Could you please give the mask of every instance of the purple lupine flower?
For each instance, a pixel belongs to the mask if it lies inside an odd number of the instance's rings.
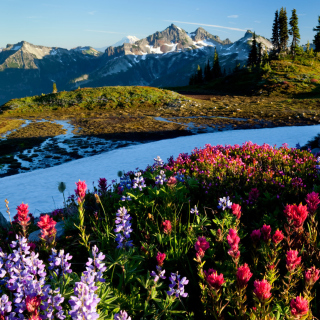
[[[115,221],[116,227],[113,231],[117,233],[116,235],[116,239],[115,239],[118,244],[117,248],[131,247],[132,246],[132,240],[128,240],[130,237],[130,233],[132,232],[130,220],[132,219],[124,206],[117,211],[116,216],[117,216]]]
[[[190,212],[192,214],[200,215],[199,214],[197,206],[193,206],[195,207],[191,209]]]
[[[130,189],[131,189],[132,185],[132,182],[129,176],[122,176],[124,177],[120,177],[120,185],[119,185],[121,189],[122,192],[125,188]]]
[[[189,293],[185,293],[184,290],[185,289],[184,286],[188,284],[189,280],[186,279],[186,277],[183,277],[180,281],[180,276],[177,271],[176,273],[171,273],[171,275],[168,279],[172,282],[171,283],[169,286],[170,290],[166,293],[170,296],[174,294],[178,299],[179,296],[183,297],[187,297]]]
[[[9,297],[5,294],[3,294],[0,298],[0,319],[8,319],[8,316],[11,315],[12,305],[11,307],[12,302],[10,300],[9,302]]]
[[[153,271],[149,274],[152,274],[150,275],[154,277],[154,282],[156,282],[160,279],[158,278],[165,279],[167,278],[164,276],[165,272],[165,270],[162,270],[161,266],[156,265],[158,266],[156,266],[157,272],[157,273],[154,271]]]
[[[162,167],[164,163],[163,160],[159,157],[161,156],[156,156],[158,157],[154,158],[155,163],[154,164],[155,167]]]
[[[227,209],[225,208],[231,209],[232,203],[230,200],[229,196],[221,198],[219,200],[218,208],[223,210]]]
[[[54,249],[52,249],[52,253],[49,258],[48,261],[50,262],[49,265],[48,269],[50,270],[54,270],[54,271],[58,277],[61,273],[61,275],[64,276],[64,274],[73,272],[70,268],[72,264],[67,261],[72,259],[72,257],[69,253],[65,254],[64,255],[64,250],[60,250],[59,253]]]
[[[185,180],[185,179],[184,175],[180,174],[178,174],[174,177],[180,182],[184,182]]]
[[[44,319],[48,319],[52,320],[57,318],[61,320],[65,319],[66,317],[62,309],[61,304],[64,300],[64,298],[60,293],[60,288],[53,290],[50,288],[48,291],[48,295],[46,299],[47,300],[42,301],[42,305],[40,307],[41,310],[44,310]],[[58,311],[54,315],[54,310]]]
[[[135,178],[133,180],[133,189],[139,188],[139,189],[141,192],[143,188],[147,186],[146,185],[143,177],[141,173],[142,172],[139,172],[135,173]]]
[[[95,320],[99,318],[99,314],[95,311],[100,300],[95,292],[99,288],[95,285],[97,281],[102,282],[106,281],[102,277],[103,272],[106,270],[105,264],[101,262],[105,257],[98,249],[95,245],[92,249],[93,260],[92,257],[88,259],[86,270],[81,277],[81,281],[76,283],[74,290],[75,296],[71,296],[69,302],[70,303],[72,310],[68,312],[72,319],[76,320],[89,319]]]
[[[158,184],[163,185],[164,182],[167,182],[167,179],[165,174],[163,170],[160,170],[160,172],[158,176],[156,176],[155,184],[158,185]]]
[[[122,195],[121,200],[122,201],[131,201],[132,200],[130,196],[126,196]]]
[[[131,319],[130,315],[128,318],[128,315],[126,311],[122,311],[122,309],[120,312],[115,314],[114,316],[114,320],[131,320]]]

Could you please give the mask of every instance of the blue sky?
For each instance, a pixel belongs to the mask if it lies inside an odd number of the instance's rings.
[[[258,0],[222,0],[218,1],[212,0],[93,0],[1,0],[0,23],[1,47],[24,40],[37,45],[56,46],[67,48],[89,45],[95,47],[102,47],[111,45],[127,35],[132,35],[143,38],[157,31],[162,31],[172,23],[190,32],[201,26],[209,32],[223,39],[228,38],[233,42],[243,36],[245,30],[250,29],[270,39],[272,26],[275,11],[283,6],[287,9],[288,19],[291,15],[291,10],[295,8],[299,16],[299,25],[302,45],[308,41],[312,42],[315,33],[311,29],[318,25],[318,15],[320,15],[320,5],[319,0],[286,0],[281,2],[277,0],[262,1]]]

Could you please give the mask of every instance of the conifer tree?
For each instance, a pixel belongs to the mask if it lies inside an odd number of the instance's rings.
[[[313,29],[316,33],[315,37],[314,38],[313,42],[315,45],[315,50],[313,51],[318,52],[320,52],[320,15],[318,18],[318,26]]]
[[[221,68],[219,62],[219,58],[218,53],[216,49],[215,47],[215,49],[214,58],[212,70],[212,78],[215,79],[213,78],[218,78],[222,76]]]
[[[203,81],[203,73],[201,68],[199,64],[198,67],[196,77],[196,84],[201,84]]]
[[[262,62],[262,56],[263,50],[261,42],[258,43],[258,47],[257,60],[258,66],[260,66]]]
[[[286,9],[282,7],[280,11],[279,18],[279,44],[280,52],[285,52],[287,48],[288,38],[289,40],[288,29],[287,14]]]
[[[56,84],[54,81],[53,86],[53,93],[57,93],[57,91],[58,93]]]
[[[253,38],[250,52],[249,53],[247,65],[249,66],[253,66],[256,65],[258,58],[258,53],[256,37],[255,31],[253,34]]]
[[[275,13],[275,17],[272,30],[272,36],[271,41],[273,45],[275,53],[279,51],[279,18],[279,14],[278,9]]]
[[[206,82],[210,81],[211,79],[211,69],[209,60],[208,60],[204,70],[204,78]]]
[[[290,28],[289,33],[293,37],[292,39],[291,50],[294,57],[296,54],[297,48],[300,38],[300,36],[298,24],[298,17],[295,9],[292,10],[292,15],[289,24],[290,24]]]

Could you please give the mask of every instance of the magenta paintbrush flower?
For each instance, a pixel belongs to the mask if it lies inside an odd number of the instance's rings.
[[[245,263],[245,264],[241,266],[238,268],[236,276],[237,276],[237,281],[240,288],[241,288],[245,287],[252,276],[253,275],[250,271],[249,265]]]
[[[307,315],[309,310],[309,305],[308,300],[300,296],[295,297],[297,298],[291,300],[290,304],[291,310],[291,314],[296,318],[294,319],[299,319],[303,316]]]
[[[298,266],[301,264],[301,257],[298,257],[298,251],[294,250],[291,250],[287,252],[286,265],[289,272],[293,272],[296,268]]]
[[[272,294],[271,293],[271,286],[266,279],[259,281],[260,280],[255,280],[254,283],[254,288],[255,286],[254,292],[258,299],[262,302],[264,302],[270,298]]]
[[[283,235],[282,231],[279,231],[278,228],[272,238],[273,242],[277,245],[278,244],[284,239],[284,235]]]
[[[77,188],[76,187],[75,192],[78,197],[78,199],[77,199],[79,203],[83,202],[83,200],[84,200],[87,188],[87,186],[85,182],[86,181],[80,181],[79,179],[79,182],[76,182]]]
[[[217,272],[217,271],[213,269],[209,269],[208,271],[204,271],[205,275],[205,279],[209,285],[211,287],[215,289],[215,290],[219,290],[225,281],[222,272],[219,276]]]

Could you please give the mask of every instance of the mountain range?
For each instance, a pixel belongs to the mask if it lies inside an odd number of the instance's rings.
[[[111,46],[114,47],[115,47],[123,45],[125,43],[129,43],[133,44],[140,39],[135,36],[131,36],[129,35],[125,37],[124,37],[120,40]],[[107,47],[97,48],[95,49],[101,52],[105,52],[106,48],[110,47],[109,46],[105,46]]]
[[[0,53],[0,104],[4,103],[10,99],[36,95],[52,92],[53,81],[57,84],[58,90],[72,90],[82,86],[90,87],[124,85],[165,86],[182,86],[188,84],[190,76],[196,70],[198,65],[203,66],[209,59],[212,63],[215,47],[219,55],[220,65],[228,71],[233,69],[237,64],[246,65],[252,37],[252,32],[248,30],[243,37],[233,43],[228,39],[222,40],[217,36],[211,34],[202,28],[198,28],[191,34],[173,24],[164,30],[132,43],[126,42],[118,46],[108,46],[103,53],[91,47],[78,47],[69,50],[57,47],[49,47],[34,45],[25,41],[14,44],[8,44]],[[259,35],[256,40],[262,43],[264,49],[269,50],[272,46],[269,40]]]

